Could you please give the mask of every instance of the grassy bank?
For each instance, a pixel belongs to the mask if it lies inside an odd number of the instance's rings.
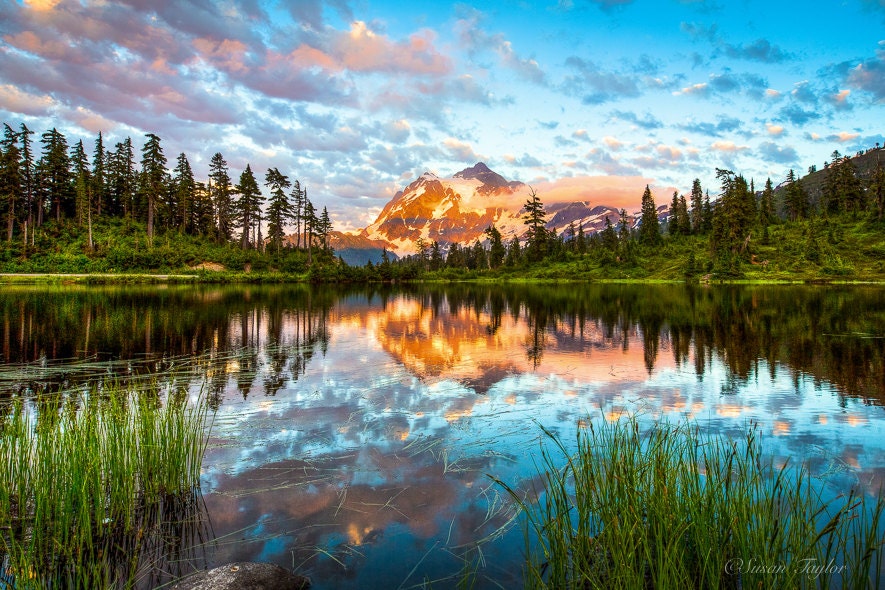
[[[874,588],[882,582],[885,501],[881,492],[873,500],[862,492],[852,492],[827,502],[822,485],[803,466],[776,466],[764,458],[756,430],[750,429],[742,442],[700,435],[694,426],[659,423],[646,430],[633,418],[612,423],[597,423],[579,434],[576,453],[571,454],[551,432],[540,467],[544,487],[527,496],[499,481],[517,501],[525,517],[528,558],[525,574],[527,588],[621,588],[625,589],[670,588]]]
[[[347,267],[335,259],[333,254],[316,248],[310,264],[305,251],[285,248],[278,253],[244,250],[233,244],[219,244],[205,238],[170,232],[157,236],[149,246],[139,225],[115,220],[96,225],[94,247],[86,247],[83,229],[68,225],[46,224],[34,249],[15,243],[0,243],[0,282],[148,283],[159,282],[262,283],[302,282],[473,281],[517,282],[589,281],[638,282],[709,281],[771,283],[788,282],[885,282],[885,223],[846,214],[837,216],[776,223],[763,230],[754,228],[743,252],[725,263],[712,252],[708,235],[664,236],[660,245],[643,247],[634,240],[617,255],[598,244],[591,244],[583,254],[565,244],[541,262],[528,263],[524,260],[494,269],[454,266],[429,271],[430,262],[408,259],[365,267]]]
[[[8,556],[8,575],[15,579],[15,588],[47,587],[96,588],[129,585],[146,563],[165,553],[169,542],[180,544],[186,539],[168,537],[170,523],[178,537],[200,503],[196,490],[212,417],[204,400],[192,405],[185,399],[160,400],[154,392],[133,393],[114,385],[67,396],[43,396],[33,402],[15,398],[2,407],[0,421],[0,554]]]

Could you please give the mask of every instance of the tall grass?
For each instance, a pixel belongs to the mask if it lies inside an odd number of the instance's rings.
[[[879,588],[883,574],[883,492],[873,499],[853,491],[826,501],[824,487],[803,465],[777,467],[763,456],[757,428],[749,428],[742,441],[700,434],[696,426],[658,423],[644,430],[635,416],[610,423],[596,423],[578,434],[576,454],[569,453],[558,437],[545,430],[555,452],[545,445],[539,467],[544,484],[533,500],[499,481],[517,502],[525,515],[528,559],[525,575],[527,588],[699,588]]]
[[[90,588],[130,584],[137,571],[139,550],[156,541],[150,536],[162,528],[166,515],[185,519],[200,502],[196,491],[212,418],[204,399],[192,405],[183,397],[168,396],[164,404],[155,392],[132,392],[114,384],[64,396],[44,396],[33,402],[15,397],[0,419],[0,555],[5,553],[17,588],[55,586]]]

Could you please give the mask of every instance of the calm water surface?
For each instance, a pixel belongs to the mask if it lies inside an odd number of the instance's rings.
[[[70,387],[112,375],[198,396],[203,391],[218,409],[203,472],[205,525],[164,569],[175,574],[236,560],[272,561],[310,574],[316,588],[410,588],[433,582],[434,589],[453,586],[464,563],[478,566],[480,588],[519,585],[524,540],[508,500],[487,476],[491,473],[516,488],[530,489],[535,479],[543,424],[572,446],[576,432],[591,422],[637,412],[646,419],[694,420],[703,430],[739,437],[749,425],[757,424],[775,461],[806,461],[832,494],[858,486],[878,491],[885,475],[885,290],[865,287],[721,287],[626,285],[566,285],[527,287],[474,286],[350,289],[290,287],[141,287],[137,288],[5,287],[0,298],[0,396]]]

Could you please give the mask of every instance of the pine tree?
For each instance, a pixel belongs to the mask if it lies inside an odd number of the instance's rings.
[[[62,218],[63,210],[72,208],[73,194],[73,181],[71,173],[67,141],[64,135],[54,128],[42,134],[41,139],[43,146],[42,156],[38,164],[41,188],[45,193],[46,198],[51,204],[51,214],[58,222]],[[38,225],[42,224],[42,210],[38,215]]]
[[[524,206],[525,213],[523,216],[524,224],[528,226],[526,237],[526,250],[527,256],[530,261],[539,261],[544,258],[547,248],[546,214],[543,204],[534,189],[530,189],[530,195]]]
[[[713,231],[711,238],[711,245],[715,256],[723,260],[723,255],[728,255],[729,263],[732,267],[741,255],[746,254],[746,247],[750,239],[750,231],[756,218],[755,205],[755,198],[744,177],[737,175],[730,170],[717,169],[717,178],[721,179],[722,193],[714,208]]]
[[[305,244],[308,254],[308,265],[312,265],[312,253],[317,226],[319,221],[316,215],[316,209],[305,193],[304,204],[302,215],[302,219],[305,229],[305,236],[306,240]]]
[[[35,167],[30,135],[35,134],[23,122],[20,127],[22,179],[24,196],[25,216],[26,227],[30,229],[31,239],[33,242],[34,236],[33,228],[34,226],[33,214],[35,195]]]
[[[209,191],[210,199],[213,205],[217,238],[219,242],[224,243],[232,241],[236,214],[232,197],[233,191],[227,163],[221,153],[215,153],[210,162],[210,171],[209,175],[210,183]]]
[[[8,125],[4,125],[4,138],[0,144],[0,202],[5,210],[5,214],[7,221],[7,241],[11,241],[13,236],[14,224],[19,215],[23,180],[21,164],[21,151],[18,145],[19,134],[14,131]]]
[[[687,202],[684,195],[680,195],[678,204],[679,216],[679,231],[680,235],[690,235],[691,231],[691,222],[687,206]]]
[[[155,216],[157,207],[167,190],[166,175],[167,177],[166,165],[167,161],[160,144],[161,140],[157,135],[151,133],[146,134],[147,140],[142,149],[142,159],[141,190],[146,199],[147,205],[146,219],[148,244],[153,246]]]
[[[808,199],[801,182],[796,177],[794,171],[790,169],[787,176],[786,182],[784,203],[786,211],[791,220],[801,219],[806,215],[808,206]]]
[[[660,243],[660,232],[656,206],[648,184],[642,196],[641,207],[641,214],[639,232],[639,242],[646,246],[654,246]]]
[[[440,269],[444,266],[444,262],[439,244],[436,240],[431,243],[430,254],[429,266],[431,271],[435,271]]]
[[[885,168],[877,161],[876,169],[869,182],[868,193],[870,194],[875,213],[875,217],[878,221],[882,221],[885,216]]]
[[[108,157],[104,146],[102,133],[100,131],[95,142],[95,148],[93,156],[93,163],[91,185],[92,201],[96,216],[101,216],[107,208],[108,197],[106,168]]]
[[[330,235],[333,229],[333,228],[327,208],[325,205],[319,219],[318,230],[323,246],[323,250],[327,252],[329,251],[329,243]]]
[[[618,250],[618,235],[611,221],[610,217],[606,214],[604,228],[601,233],[601,239],[602,247],[608,251],[613,255],[616,255]]]
[[[297,247],[301,249],[302,243],[302,225],[305,196],[305,192],[302,188],[298,179],[296,179],[290,196],[292,213],[296,225],[297,243]]]
[[[92,193],[91,188],[92,182],[88,159],[86,155],[84,146],[82,140],[79,140],[72,151],[71,157],[71,161],[73,168],[75,195],[75,210],[77,226],[79,227],[88,222],[91,212],[92,201],[91,196]]]
[[[581,255],[585,254],[587,250],[587,239],[584,230],[583,226],[583,222],[580,222],[578,228],[578,232],[576,248],[578,253]]]
[[[774,208],[774,192],[772,183],[770,177],[767,180],[761,196],[759,211],[759,222],[762,227],[766,227],[772,223],[775,219]]]
[[[250,235],[254,222],[258,217],[263,198],[256,180],[249,164],[248,163],[246,169],[242,172],[235,190],[239,197],[236,204],[238,217],[241,228],[241,249],[250,249]]]
[[[266,171],[265,184],[270,190],[267,213],[268,231],[268,238],[273,248],[279,253],[285,233],[284,226],[292,217],[292,210],[286,192],[291,185],[289,178],[281,173],[275,167]]]
[[[519,241],[517,237],[514,235],[508,245],[505,263],[506,267],[514,267],[520,264],[522,254]]]
[[[122,212],[123,216],[128,219],[135,216],[135,203],[137,183],[137,174],[135,168],[134,150],[131,139],[128,137],[122,142],[117,143],[108,167],[110,185],[111,199],[115,213]]]
[[[181,233],[190,234],[196,234],[196,216],[195,212],[196,190],[196,184],[191,167],[185,153],[178,155],[176,167],[173,173],[172,190],[173,197],[168,204],[176,209],[173,220]]]
[[[704,211],[703,192],[700,181],[697,177],[693,182],[690,199],[691,203],[691,228],[693,233],[698,234],[703,231],[704,223]]]
[[[487,228],[484,233],[488,236],[490,243],[488,258],[489,266],[494,269],[499,268],[504,262],[506,255],[506,248],[503,242],[502,237],[498,229],[493,224]]]
[[[679,196],[677,191],[674,191],[670,207],[670,212],[667,229],[670,236],[675,236],[679,235],[681,226],[679,203]]]
[[[210,236],[214,235],[216,229],[211,196],[207,184],[202,182],[196,182],[194,189],[193,212],[193,232],[197,235],[205,235]]]
[[[631,261],[633,256],[632,235],[629,227],[627,213],[626,209],[622,208],[619,212],[620,217],[618,230],[619,254],[621,261],[626,262]]]

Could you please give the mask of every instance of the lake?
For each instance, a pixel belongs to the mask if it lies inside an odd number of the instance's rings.
[[[543,425],[570,448],[578,431],[591,423],[637,413],[641,420],[691,420],[705,431],[737,437],[756,426],[776,463],[805,461],[832,496],[856,486],[874,494],[885,481],[885,291],[867,286],[495,285],[456,284],[444,286],[359,287],[295,286],[142,286],[136,287],[4,286],[0,298],[0,399],[76,388],[92,381],[110,378],[209,398],[217,412],[202,472],[203,504],[142,584],[145,588],[193,570],[239,560],[272,562],[310,574],[315,588],[367,588],[454,587],[463,568],[476,570],[478,588],[519,586],[525,541],[506,493],[491,481],[490,474],[527,493],[537,485]]]

